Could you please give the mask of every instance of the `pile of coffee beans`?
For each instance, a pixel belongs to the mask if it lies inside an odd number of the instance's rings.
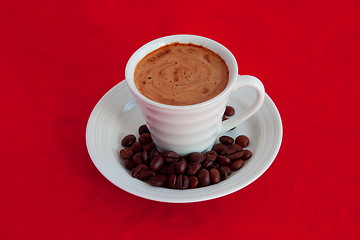
[[[245,149],[250,143],[249,137],[242,135],[235,138],[228,136],[221,136],[218,143],[213,146],[211,151],[203,153],[195,152],[185,156],[179,156],[176,152],[172,151],[161,152],[157,149],[152,140],[151,135],[146,125],[141,125],[138,130],[139,135],[138,139],[132,134],[125,136],[121,142],[122,148],[119,153],[126,168],[130,170],[132,177],[147,182],[153,186],[163,187],[175,189],[189,189],[208,186],[219,182],[226,179],[233,171],[239,170],[252,155],[252,151]],[[233,109],[227,107],[224,116],[232,116],[234,113]]]

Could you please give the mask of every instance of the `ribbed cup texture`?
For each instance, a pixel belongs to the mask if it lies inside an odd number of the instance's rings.
[[[198,107],[190,108],[186,108],[176,107],[172,109],[167,108],[167,109],[152,105],[139,98],[136,99],[152,135],[154,142],[159,149],[164,151],[171,150],[176,152],[181,155],[185,155],[192,152],[202,152],[210,148],[214,143],[217,137],[228,97],[228,95],[222,97],[222,98],[215,102]]]

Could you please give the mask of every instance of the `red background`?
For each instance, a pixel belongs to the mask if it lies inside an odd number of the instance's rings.
[[[0,185],[0,239],[143,239],[266,239],[360,239],[359,174],[359,52],[359,1],[321,0],[288,1],[282,0],[260,1],[256,0],[240,1],[221,0],[199,1],[106,1],[59,1],[28,1],[2,0],[0,7],[1,144]],[[136,49],[147,42],[159,37],[180,33],[196,34],[214,39],[229,48],[238,60],[240,74],[254,75],[262,80],[270,97],[274,100],[282,116],[284,131],[283,142],[279,153],[272,166],[256,181],[240,191],[218,199],[192,204],[166,204],[143,199],[127,193],[108,182],[95,167],[88,155],[85,143],[85,129],[88,118],[97,101],[111,88],[124,78],[124,71],[127,60]]]

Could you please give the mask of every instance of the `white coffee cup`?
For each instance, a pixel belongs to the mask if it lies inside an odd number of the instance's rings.
[[[260,80],[252,76],[238,75],[238,68],[236,60],[232,53],[222,45],[215,41],[204,37],[193,35],[173,35],[160,38],[152,41],[139,48],[131,57],[127,63],[125,73],[126,77],[126,81],[139,107],[149,129],[154,142],[158,149],[162,151],[174,151],[181,155],[185,155],[194,152],[203,152],[210,149],[220,135],[228,131],[253,115],[263,104],[265,96],[265,92],[264,87]],[[136,65],[149,53],[161,47],[175,42],[184,43],[190,43],[208,48],[223,58],[229,69],[229,77],[227,86],[219,95],[207,101],[192,105],[181,106],[167,105],[153,101],[141,94],[136,87],[134,81],[134,73]],[[255,89],[257,93],[257,97],[254,103],[242,112],[238,112],[228,120],[222,122],[222,117],[231,93],[241,87],[251,87]]]

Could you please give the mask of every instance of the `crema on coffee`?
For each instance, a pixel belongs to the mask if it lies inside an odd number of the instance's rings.
[[[169,105],[175,105],[179,106],[197,104],[212,99],[224,90],[228,82],[229,75],[229,71],[225,62],[219,55],[208,49],[202,46],[191,44],[173,43],[159,48],[145,56],[137,65],[135,69],[134,76],[135,85],[141,94],[154,101]]]

